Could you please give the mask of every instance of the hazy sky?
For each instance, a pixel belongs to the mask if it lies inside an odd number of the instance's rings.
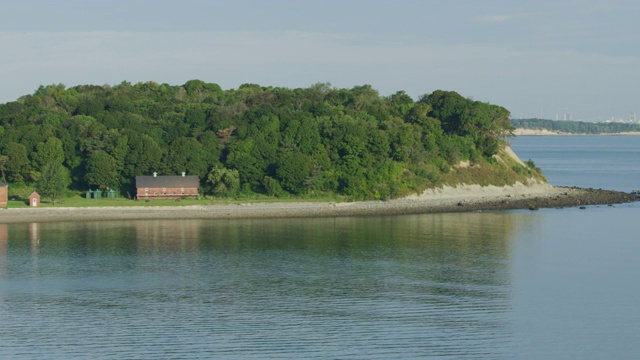
[[[217,83],[225,89],[235,88],[244,83],[256,83],[263,86],[306,87],[318,82],[330,82],[335,88],[369,84],[386,96],[403,89],[414,98],[437,89],[454,90],[467,97],[508,107],[514,117],[536,117],[555,118],[557,114],[571,114],[574,120],[598,121],[612,118],[628,118],[630,112],[640,112],[637,87],[640,83],[640,3],[636,0],[535,0],[437,0],[340,0],[200,0],[54,0],[0,0],[0,104],[34,92],[39,85],[117,84],[125,80],[134,83],[147,80],[179,86],[192,78]]]

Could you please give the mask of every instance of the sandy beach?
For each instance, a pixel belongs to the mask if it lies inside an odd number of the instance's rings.
[[[558,187],[540,183],[528,186],[518,183],[513,186],[504,187],[469,185],[431,189],[422,194],[388,201],[369,201],[340,203],[310,202],[251,203],[187,206],[129,207],[69,208],[36,208],[0,209],[0,223],[68,221],[135,220],[144,219],[230,219],[253,218],[290,218],[356,216],[432,213],[525,209],[554,208],[625,203],[639,200],[636,195],[614,191]]]

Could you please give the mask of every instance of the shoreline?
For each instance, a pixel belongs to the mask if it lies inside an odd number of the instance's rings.
[[[134,207],[58,208],[34,208],[4,209],[0,210],[0,223],[64,222],[77,221],[152,220],[189,219],[215,219],[300,218],[389,215],[490,211],[529,209],[579,207],[593,205],[609,205],[634,202],[640,200],[638,195],[616,191],[553,186],[540,183],[529,186],[517,183],[513,186],[500,187],[492,186],[466,185],[455,187],[446,187],[427,190],[422,194],[386,201],[366,201],[339,203],[321,202],[245,203],[240,204],[180,206]]]
[[[553,131],[545,129],[530,129],[518,128],[513,131],[514,136],[640,136],[640,132],[632,132],[610,133],[589,134],[579,133],[570,133]]]

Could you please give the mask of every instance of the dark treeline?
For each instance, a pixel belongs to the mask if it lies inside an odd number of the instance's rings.
[[[636,124],[612,122],[610,123],[599,122],[595,123],[578,121],[554,120],[533,118],[531,119],[512,119],[512,127],[517,128],[539,130],[547,130],[555,132],[559,132],[573,134],[611,134],[629,132],[635,132],[640,131],[640,125]]]
[[[227,195],[261,193],[270,195],[334,193],[361,199],[391,198],[422,190],[438,183],[439,176],[460,161],[486,159],[497,153],[504,139],[512,130],[508,111],[502,107],[465,98],[454,92],[436,91],[415,101],[403,91],[384,97],[368,85],[339,90],[324,84],[295,89],[244,84],[237,89],[224,91],[216,84],[193,80],[181,86],[173,86],[151,82],[133,84],[124,82],[116,86],[83,85],[66,89],[64,85],[41,86],[36,92],[0,106],[0,162],[3,178],[10,183],[30,185],[38,180],[45,163],[60,163],[70,171],[73,190],[82,191],[91,188],[113,188],[132,193],[134,177],[138,175],[187,173],[199,176],[204,194]]]

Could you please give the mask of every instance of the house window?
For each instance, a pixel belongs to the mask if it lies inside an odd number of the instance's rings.
[[[163,188],[162,190],[163,194],[166,194],[166,190],[167,192],[166,188]]]
[[[181,188],[181,194],[184,194],[184,188]]]
[[[144,190],[145,194],[148,194],[149,190],[149,188],[145,188]]]

